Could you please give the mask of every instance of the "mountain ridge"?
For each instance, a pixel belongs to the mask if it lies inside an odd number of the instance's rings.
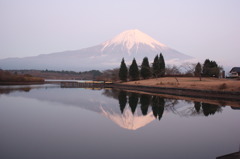
[[[164,57],[167,64],[177,64],[194,59],[192,56],[186,55],[171,48],[166,45],[161,43],[144,33],[136,29],[125,31],[117,35],[113,38],[102,43],[98,45],[77,50],[73,50],[53,53],[47,54],[41,54],[37,56],[33,56],[21,58],[9,58],[0,60],[0,68],[5,69],[43,69],[64,70],[68,70],[85,71],[93,69],[97,69],[101,70],[114,68],[119,67],[121,59],[124,58],[127,63],[130,63],[134,57],[140,63],[144,57],[148,57],[151,62],[157,54],[162,53]]]

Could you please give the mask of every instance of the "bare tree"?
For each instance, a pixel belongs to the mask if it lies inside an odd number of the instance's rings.
[[[194,74],[196,63],[184,62],[186,63],[184,63],[179,67],[183,70],[184,70],[185,73],[184,74],[188,76],[193,76]]]
[[[114,68],[116,69],[111,69],[105,70],[103,71],[101,76],[97,78],[99,79],[97,80],[112,81],[118,81],[119,79],[119,75],[118,77],[119,73],[119,68]]]
[[[178,67],[174,65],[173,66],[169,65],[168,64],[165,70],[165,74],[168,76],[182,75],[181,74],[181,73]]]

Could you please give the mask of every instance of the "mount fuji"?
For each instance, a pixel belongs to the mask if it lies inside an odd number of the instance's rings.
[[[163,44],[152,38],[146,34],[138,30],[127,30],[114,37],[113,39],[106,41],[98,45],[91,47],[78,50],[60,52],[48,54],[43,54],[36,56],[20,58],[9,58],[0,60],[0,68],[5,69],[39,69],[62,70],[68,70],[85,71],[93,69],[97,69],[101,70],[114,68],[119,67],[122,58],[124,58],[127,64],[130,64],[133,58],[135,58],[139,64],[144,57],[148,57],[150,62],[152,61],[157,54],[162,53],[165,59],[165,64],[180,64],[185,62],[194,61],[194,58],[185,54],[179,52]]]

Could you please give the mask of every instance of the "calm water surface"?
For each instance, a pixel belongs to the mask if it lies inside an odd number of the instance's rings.
[[[22,86],[0,87],[0,159],[93,159],[97,158],[108,159],[154,159],[158,158],[167,159],[213,159],[217,157],[238,151],[240,142],[240,109],[228,106],[220,106],[202,102],[196,102],[143,94],[134,93],[109,89],[96,90],[76,88],[61,88],[57,85],[44,85],[38,86]]]

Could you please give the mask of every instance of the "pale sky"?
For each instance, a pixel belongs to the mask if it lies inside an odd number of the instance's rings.
[[[209,58],[221,63],[239,66],[240,52],[240,0],[123,0],[119,1],[107,0],[0,0],[0,59],[10,57],[24,57],[63,51],[68,50],[75,50],[96,45],[112,38],[123,31],[131,29],[138,29],[164,44],[185,54],[201,59]]]

